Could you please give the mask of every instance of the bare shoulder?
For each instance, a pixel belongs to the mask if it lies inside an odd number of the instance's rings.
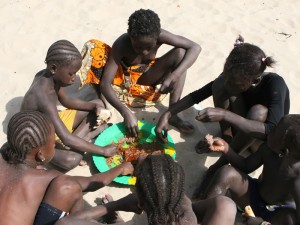
[[[36,75],[30,87],[26,93],[24,97],[23,102],[21,108],[21,110],[34,110],[43,111],[43,107],[46,106],[51,106],[51,105],[56,107],[57,97],[58,99],[57,94],[54,88],[53,83],[49,77],[45,76],[45,71],[43,70],[36,74]]]
[[[126,33],[123,34],[116,39],[112,47],[113,51],[115,51],[119,53],[124,54],[130,49],[130,50],[132,49],[131,44],[130,38],[128,34]]]

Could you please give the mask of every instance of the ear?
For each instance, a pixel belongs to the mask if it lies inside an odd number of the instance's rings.
[[[48,66],[48,68],[53,75],[57,72],[58,66],[56,64],[52,64]]]
[[[41,152],[40,148],[36,154],[36,161],[42,163],[46,160],[46,159],[42,151]]]

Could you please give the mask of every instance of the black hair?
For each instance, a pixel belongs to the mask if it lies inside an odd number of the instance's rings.
[[[134,38],[138,37],[147,36],[151,36],[158,37],[160,33],[161,29],[160,20],[157,14],[151,10],[149,10],[141,9],[136,11],[129,17],[128,24],[128,29],[127,31],[129,35],[130,36]]]
[[[285,148],[290,149],[295,149],[298,151],[300,151],[300,115],[298,114],[290,114],[285,116],[284,116],[281,121],[282,122],[287,124],[288,126],[284,139],[284,144]]]
[[[48,49],[46,57],[45,62],[47,65],[51,63],[55,64],[58,66],[63,66],[70,62],[70,61],[79,59],[82,60],[82,57],[78,49],[70,42],[66,40],[59,40],[52,44]]]
[[[1,153],[3,157],[8,163],[15,164],[23,163],[26,157],[27,153],[34,149],[45,145],[49,134],[51,130],[51,122],[46,116],[41,113],[37,111],[21,111],[23,112],[16,113],[10,120],[8,124],[7,139],[7,143],[1,147]]]
[[[275,63],[272,57],[267,57],[263,51],[258,47],[254,45],[247,43],[243,43],[243,39],[240,35],[236,41],[235,46],[227,58],[225,63],[223,72],[228,75],[232,74],[236,74],[240,75],[242,79],[251,79],[256,78],[262,74],[265,71],[266,67],[272,67]]]
[[[149,225],[165,225],[174,222],[178,223],[179,219],[183,214],[181,206],[181,202],[184,195],[184,172],[181,166],[175,162],[169,155],[164,154],[162,155],[150,155],[138,166],[136,175],[137,179],[136,186],[137,193],[142,207],[147,214]]]

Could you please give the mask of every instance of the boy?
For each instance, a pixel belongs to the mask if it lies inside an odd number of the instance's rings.
[[[70,170],[78,165],[82,159],[83,152],[97,153],[107,156],[113,155],[117,150],[115,146],[100,147],[90,143],[90,139],[98,135],[103,127],[93,130],[96,123],[96,117],[104,110],[102,102],[98,100],[87,102],[81,100],[68,97],[63,88],[73,84],[77,71],[80,69],[82,60],[81,55],[75,46],[71,42],[64,40],[56,42],[50,46],[47,53],[46,60],[47,68],[37,73],[30,88],[25,95],[21,107],[21,111],[30,110],[36,110],[41,112],[50,118],[54,125],[57,136],[56,150],[52,163],[66,170]],[[56,104],[59,99],[62,105],[69,109],[59,113]]]
[[[106,64],[104,70],[100,85],[100,91],[112,106],[116,108],[124,118],[125,125],[132,136],[137,136],[138,132],[137,119],[133,113],[124,105],[116,95],[111,85],[117,82],[116,75],[120,64],[123,72],[119,86],[125,86],[130,97],[141,97],[148,101],[159,101],[160,95],[170,93],[170,98],[169,105],[173,105],[180,99],[184,84],[187,70],[196,60],[201,50],[199,45],[188,39],[171,33],[160,28],[160,20],[157,14],[150,10],[141,9],[136,11],[129,17],[127,33],[120,36],[114,43]],[[190,133],[194,131],[193,125],[181,119],[176,115],[169,119],[170,124],[178,128],[181,132]],[[157,51],[163,43],[175,47],[159,58],[156,58]],[[156,86],[161,83],[161,86]]]
[[[213,178],[207,190],[207,198],[219,195],[225,195],[228,190],[233,199],[239,206],[243,208],[247,205],[251,206],[257,218],[248,218],[248,224],[299,224],[300,218],[300,211],[299,207],[300,199],[300,141],[299,137],[300,133],[300,115],[288,115],[282,118],[275,130],[268,136],[267,142],[261,145],[258,151],[253,154],[246,159],[236,154],[226,142],[219,138],[214,138],[210,148],[213,151],[221,151],[231,165],[222,167]],[[254,179],[247,175],[261,166],[264,165],[262,173],[258,179]]]

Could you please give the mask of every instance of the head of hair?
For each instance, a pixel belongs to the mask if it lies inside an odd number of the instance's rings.
[[[45,62],[47,65],[54,64],[57,66],[63,66],[69,63],[70,61],[75,60],[82,60],[82,57],[80,53],[76,47],[70,42],[66,40],[59,40],[52,44],[48,49],[46,57]]]
[[[15,164],[23,163],[25,159],[27,154],[32,150],[40,147],[45,145],[47,141],[48,136],[51,131],[51,122],[46,116],[41,113],[37,111],[21,111],[23,112],[16,113],[10,120],[8,124],[7,139],[7,143],[3,145],[1,149],[1,153],[3,157],[8,163]]]
[[[160,20],[157,14],[151,10],[149,10],[141,9],[136,11],[129,17],[128,24],[128,29],[127,31],[130,37],[137,38],[135,37],[149,36],[158,37],[160,33],[161,29]]]
[[[281,123],[278,124],[284,123],[287,127],[284,138],[284,146],[288,149],[293,149],[300,152],[300,115],[298,114],[290,114],[285,116],[281,119]]]
[[[227,58],[224,66],[223,73],[230,76],[231,74],[238,75],[243,79],[255,79],[263,73],[267,67],[272,67],[275,63],[272,57],[267,57],[263,51],[258,47],[254,45],[247,43],[243,43],[244,39],[243,37],[239,36],[236,40],[234,47]]]
[[[147,214],[149,225],[165,225],[174,222],[178,222],[178,220],[182,215],[181,201],[184,195],[184,172],[181,166],[175,162],[169,155],[164,154],[160,155],[150,155],[138,166],[136,175],[137,179],[136,186],[137,193],[142,207]]]

